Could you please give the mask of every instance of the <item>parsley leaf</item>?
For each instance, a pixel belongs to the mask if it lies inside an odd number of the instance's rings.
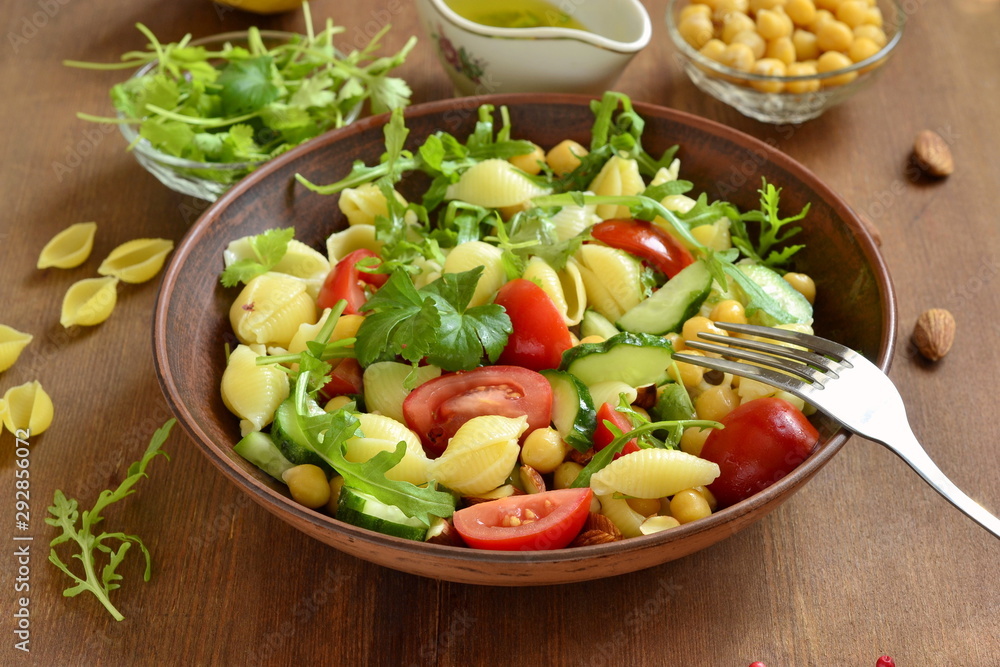
[[[64,591],[63,596],[72,597],[86,591],[93,593],[118,622],[125,618],[109,599],[110,592],[120,587],[121,575],[116,571],[132,545],[137,545],[145,556],[146,566],[143,580],[148,581],[151,575],[151,556],[140,537],[120,532],[102,532],[95,535],[91,529],[104,519],[100,514],[108,505],[121,500],[135,492],[133,488],[138,481],[147,476],[145,471],[152,459],[159,455],[169,458],[160,448],[166,440],[176,420],[171,419],[155,432],[142,458],[129,466],[127,476],[115,490],[103,490],[91,510],[80,512],[77,499],[68,499],[60,489],[54,492],[53,505],[48,508],[50,516],[45,518],[46,523],[63,531],[50,542],[49,560],[76,583]],[[84,577],[76,575],[59,556],[55,547],[70,541],[76,542],[80,551],[72,556],[83,563]],[[98,574],[98,553],[107,554],[107,562]],[[115,551],[105,540],[116,540],[120,543]]]
[[[734,220],[731,228],[733,244],[741,250],[747,257],[772,268],[786,263],[804,245],[794,245],[788,246],[779,251],[772,249],[801,231],[801,227],[785,228],[788,224],[801,220],[807,215],[811,205],[808,202],[798,214],[785,218],[780,218],[779,209],[780,190],[762,178],[762,187],[758,191],[760,195],[760,210],[747,212]],[[744,222],[749,221],[760,223],[760,227],[756,249]]]
[[[240,283],[245,283],[253,278],[270,270],[282,259],[287,251],[288,244],[294,237],[294,228],[289,227],[284,229],[272,229],[251,238],[249,242],[255,258],[245,258],[237,261],[225,268],[220,277],[221,283],[226,287],[233,287]]]
[[[478,366],[485,355],[493,362],[498,358],[512,330],[510,319],[501,306],[490,304],[467,307],[484,267],[476,267],[468,271],[444,275],[418,291],[407,273],[399,269],[394,271],[385,285],[370,298],[362,309],[367,315],[357,333],[355,347],[358,361],[364,368],[375,362],[393,360],[399,356],[415,365],[424,360],[447,371],[467,370]]]

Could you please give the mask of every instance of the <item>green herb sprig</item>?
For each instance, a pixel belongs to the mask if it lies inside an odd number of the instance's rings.
[[[76,583],[64,591],[63,596],[72,597],[86,591],[93,593],[117,621],[121,621],[124,617],[110,601],[109,593],[119,587],[122,576],[116,571],[133,544],[138,545],[145,557],[144,581],[149,581],[151,574],[151,555],[139,536],[119,532],[101,532],[95,535],[92,529],[103,520],[101,514],[108,505],[121,500],[135,492],[133,488],[139,480],[147,476],[145,471],[152,459],[159,455],[169,458],[161,448],[175,422],[172,418],[155,432],[142,458],[128,467],[128,475],[115,490],[103,490],[91,510],[79,512],[77,499],[68,499],[61,490],[55,490],[53,504],[48,510],[52,517],[45,517],[46,523],[62,530],[61,534],[51,541],[49,559],[54,564]],[[77,576],[60,558],[55,547],[69,541],[75,541],[80,551],[72,555],[83,564],[84,577]],[[108,539],[119,541],[117,550],[107,543]],[[106,557],[106,562],[101,568],[98,562]]]

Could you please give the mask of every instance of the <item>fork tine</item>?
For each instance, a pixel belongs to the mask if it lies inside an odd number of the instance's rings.
[[[719,354],[737,359],[748,361],[792,374],[810,383],[822,385],[830,376],[805,364],[745,349],[690,340],[685,343],[687,347],[707,352]],[[740,371],[740,375],[746,374]]]
[[[793,359],[798,362],[823,370],[833,377],[839,376],[836,370],[851,366],[850,362],[833,360],[809,351],[768,342],[720,335],[707,332],[700,332],[698,337],[731,347],[738,347],[756,351],[784,358]]]
[[[826,339],[793,331],[757,325],[720,322],[715,322],[715,325],[724,330],[758,336],[798,345],[839,360],[847,361],[854,357],[858,354],[847,347]]]
[[[807,386],[803,381],[786,374],[762,367],[739,362],[711,357],[688,355],[681,352],[673,355],[674,360],[681,361],[723,372],[759,380],[777,387],[795,395],[804,400],[809,400],[805,391]]]

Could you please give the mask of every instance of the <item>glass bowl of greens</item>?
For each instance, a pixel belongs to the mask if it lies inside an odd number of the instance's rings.
[[[110,89],[116,119],[78,114],[83,120],[117,123],[137,161],[165,185],[179,192],[212,201],[261,164],[316,136],[354,121],[367,100],[375,113],[408,104],[410,91],[404,81],[386,75],[403,61],[415,42],[411,39],[396,55],[375,59],[380,32],[366,48],[344,55],[333,46],[333,36],[342,30],[328,21],[323,30],[314,31],[308,19],[306,34],[253,29],[192,40],[190,34],[177,43],[161,44],[145,26],[138,26],[152,45],[149,50],[124,53],[121,63],[106,65],[72,62],[68,65],[96,69],[121,69],[140,66],[130,78]]]

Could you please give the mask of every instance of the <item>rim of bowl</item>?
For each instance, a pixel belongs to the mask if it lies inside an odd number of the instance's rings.
[[[259,166],[276,158],[252,161],[236,162],[198,162],[167,154],[155,149],[149,141],[141,137],[131,123],[119,123],[119,130],[132,150],[154,159],[161,164],[178,168],[223,171],[238,171]],[[225,32],[192,40],[186,46],[199,46],[247,39],[249,30]],[[258,30],[262,38],[289,41],[294,38],[305,36],[298,33],[276,30]],[[131,75],[130,79],[138,78],[146,74],[158,65],[160,60],[156,59],[142,66]],[[345,116],[345,126],[351,124],[359,117],[363,103],[350,110]],[[118,117],[123,118],[122,114],[118,111]]]
[[[585,554],[598,558],[622,551],[644,551],[710,531],[761,508],[771,506],[769,511],[788,498],[789,494],[814,476],[841,448],[851,434],[842,428],[833,433],[825,444],[785,477],[749,498],[699,520],[665,531],[605,544],[549,551],[513,552],[474,549],[417,542],[369,531],[308,509],[267,485],[251,472],[236,464],[218,448],[184,404],[174,399],[180,394],[167,360],[168,348],[164,335],[167,319],[167,306],[185,260],[209,228],[212,221],[264,178],[304,155],[349,136],[386,124],[390,114],[380,114],[321,135],[269,161],[233,186],[201,215],[178,245],[159,286],[152,329],[155,369],[164,397],[186,432],[208,459],[264,508],[312,525],[314,539],[317,532],[334,531],[348,536],[353,541],[424,556],[431,554],[458,562],[509,564],[541,566],[576,560]],[[848,224],[874,274],[883,305],[881,321],[882,331],[876,365],[887,372],[893,356],[897,326],[896,297],[888,267],[869,232],[853,209],[807,167],[761,140],[711,120],[680,111],[642,102],[632,103],[639,115],[656,114],[761,153],[784,170],[794,172]],[[433,101],[406,108],[407,119],[490,104],[496,107],[523,104],[590,105],[592,96],[565,93],[539,94],[513,93]],[[600,572],[579,577],[578,581],[601,578]],[[502,585],[518,585],[514,580]]]
[[[581,30],[566,28],[550,27],[506,28],[482,25],[465,18],[450,8],[444,0],[426,0],[443,18],[462,30],[489,38],[528,39],[564,39],[583,42],[605,49],[621,53],[636,53],[648,45],[652,35],[652,22],[647,10],[639,0],[625,0],[640,17],[641,25],[641,33],[636,39],[628,42],[610,39],[590,30]],[[602,0],[603,3],[611,0]]]
[[[762,75],[731,68],[705,56],[691,46],[679,33],[674,9],[681,5],[694,4],[689,0],[669,0],[666,16],[668,32],[674,44],[685,56],[699,65],[716,73],[727,77],[749,81],[782,82],[821,81],[865,69],[880,61],[887,59],[894,51],[905,31],[906,15],[900,0],[887,0],[888,4],[893,5],[895,12],[894,20],[888,24],[896,27],[884,47],[874,54],[863,60],[844,68],[821,73],[791,76]]]

